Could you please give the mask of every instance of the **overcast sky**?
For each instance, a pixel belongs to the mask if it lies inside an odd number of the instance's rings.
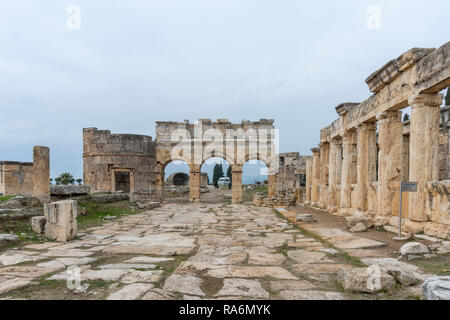
[[[450,20],[450,0],[422,0],[369,1],[361,0],[320,1],[280,0],[2,0],[0,6],[0,160],[32,161],[32,145],[45,145],[51,148],[51,174],[53,178],[63,171],[70,171],[77,177],[82,177],[82,128],[93,126],[119,133],[155,134],[155,121],[193,121],[199,118],[227,118],[234,122],[272,117],[280,131],[280,152],[297,151],[306,155],[318,142],[320,129],[338,117],[333,108],[341,102],[359,102],[369,97],[370,93],[364,81],[368,75],[388,61],[413,47],[438,47],[449,40]],[[66,11],[73,4],[81,9],[81,29],[68,29],[67,19],[74,16]],[[366,11],[371,4],[380,9],[380,29],[368,28],[367,21],[374,13]]]

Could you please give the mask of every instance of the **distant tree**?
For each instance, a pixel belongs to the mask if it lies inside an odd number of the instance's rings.
[[[77,185],[82,185],[82,181],[84,181],[80,178],[75,181],[79,184]]]
[[[409,115],[406,113],[405,113],[403,118],[403,122],[404,122],[408,120],[409,120]]]
[[[56,184],[57,185],[73,185],[75,182],[73,175],[67,172],[63,172],[59,177],[55,178]]]
[[[50,183],[52,186],[53,182],[53,179],[51,177],[50,179]]]
[[[213,171],[213,184],[214,184],[224,175],[223,170],[222,164],[215,164]]]
[[[445,99],[445,106],[450,106],[450,85],[447,89],[447,91]]]
[[[227,176],[230,180],[231,183],[232,179],[232,172],[231,165],[229,165],[227,170],[227,174],[226,174]]]

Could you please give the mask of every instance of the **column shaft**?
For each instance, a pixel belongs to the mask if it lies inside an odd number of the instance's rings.
[[[402,177],[403,127],[401,120],[402,111],[389,111],[376,115],[379,122],[378,144],[380,149],[378,156],[378,193],[377,197],[378,205],[378,215],[391,215],[398,211],[398,193],[399,185]]]
[[[368,183],[376,180],[376,158],[377,154],[376,137],[376,124],[372,123],[363,123],[358,127],[357,132],[357,192],[356,201],[357,209],[361,211],[366,211],[368,207]]]
[[[43,203],[50,202],[50,151],[48,147],[38,146],[33,147],[33,196],[39,199]]]
[[[242,201],[242,165],[232,165],[232,203],[241,203]]]
[[[200,201],[200,189],[201,179],[200,166],[198,165],[190,165],[190,176],[189,185],[190,183],[189,198],[190,202],[196,202]]]
[[[317,205],[317,204],[319,200],[319,191],[318,189],[320,181],[320,149],[318,148],[314,148],[310,150],[313,152],[312,168],[311,187],[311,205]]]
[[[425,208],[427,199],[426,183],[430,181],[434,181],[438,180],[438,142],[440,111],[439,106],[442,104],[443,94],[419,94],[409,99],[409,103],[411,107],[410,146],[410,170],[409,175],[410,181],[418,181],[418,189],[416,193],[409,193],[409,219],[416,221],[426,221],[428,220]]]

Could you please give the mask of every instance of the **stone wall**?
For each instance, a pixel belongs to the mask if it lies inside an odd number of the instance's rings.
[[[4,161],[0,161],[0,193],[4,195],[18,195],[31,196],[33,192],[33,162],[22,162]]]
[[[367,212],[377,217],[379,221],[387,221],[390,216],[398,215],[400,181],[414,181],[418,183],[418,193],[403,193],[403,214],[405,218],[405,230],[412,232],[423,232],[445,238],[450,238],[450,230],[446,233],[448,224],[447,187],[450,176],[449,138],[450,118],[450,107],[440,108],[444,96],[439,92],[450,85],[450,41],[437,49],[414,48],[387,63],[368,77],[366,82],[373,95],[360,103],[342,103],[335,108],[339,118],[320,131],[320,148],[313,148],[313,159],[307,167],[311,172],[306,188],[306,203],[325,209],[332,213],[345,216],[360,212]],[[411,107],[410,120],[402,122],[400,109]]]
[[[90,187],[93,193],[100,192],[112,192],[120,190],[126,192],[154,192],[156,189],[156,180],[155,176],[156,164],[156,148],[155,143],[150,136],[127,134],[113,134],[108,130],[97,130],[97,128],[88,128],[83,130],[83,171],[84,184]]]
[[[19,195],[36,197],[42,203],[50,202],[50,151],[48,147],[38,146],[33,147],[33,162],[0,161],[0,193],[4,195]]]

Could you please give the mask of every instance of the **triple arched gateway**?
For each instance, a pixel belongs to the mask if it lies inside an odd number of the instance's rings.
[[[275,175],[278,170],[277,148],[278,135],[273,125],[274,120],[264,119],[254,122],[244,120],[239,124],[234,124],[225,119],[220,119],[216,122],[206,119],[200,119],[194,123],[184,122],[157,122],[156,129],[156,161],[157,165],[156,176],[157,194],[162,199],[164,187],[164,169],[171,161],[180,160],[186,162],[190,169],[190,193],[189,197],[191,202],[200,201],[201,165],[210,158],[217,157],[225,159],[232,166],[232,203],[242,202],[242,168],[245,162],[251,160],[260,160],[268,167],[268,189],[269,197],[275,195]]]

